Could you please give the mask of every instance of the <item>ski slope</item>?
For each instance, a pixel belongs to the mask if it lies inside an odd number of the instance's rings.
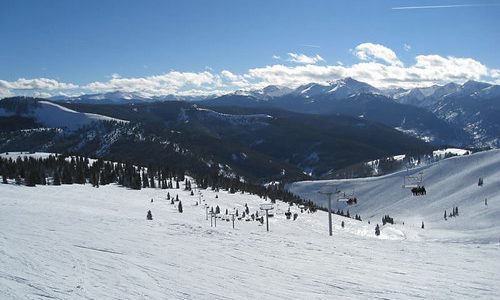
[[[364,220],[369,220],[376,223],[381,223],[382,216],[388,214],[395,219],[396,223],[391,230],[398,230],[404,238],[416,240],[432,240],[477,243],[494,243],[500,241],[500,150],[492,150],[463,156],[450,158],[419,168],[411,169],[408,174],[417,174],[423,171],[423,183],[427,191],[426,196],[413,196],[410,190],[402,188],[406,171],[402,171],[384,176],[346,180],[307,181],[294,183],[289,186],[290,191],[325,207],[327,203],[326,197],[317,193],[320,189],[339,190],[348,194],[354,192],[358,200],[358,205],[348,206],[344,203],[336,201],[336,196],[332,197],[332,204],[334,209],[350,210],[351,215],[360,214]],[[444,221],[444,211],[451,212],[454,206],[459,208],[459,216]],[[428,230],[420,231],[409,230],[408,227],[420,227],[422,220]],[[484,185],[479,188],[478,183],[479,177],[484,177]],[[486,198],[488,206],[484,204]]]
[[[93,188],[89,185],[73,185],[28,187],[0,183],[0,299],[306,299],[465,299],[472,298],[493,299],[500,295],[500,245],[482,238],[460,242],[469,229],[446,227],[433,228],[439,221],[430,207],[414,212],[426,221],[426,229],[410,225],[411,221],[402,213],[415,208],[394,200],[385,204],[406,218],[406,225],[383,226],[380,237],[374,236],[374,223],[361,222],[333,215],[334,236],[328,237],[327,214],[323,212],[308,213],[293,205],[290,210],[299,214],[296,221],[286,219],[284,213],[289,205],[278,201],[275,207],[276,216],[270,219],[270,233],[258,222],[235,221],[235,230],[229,222],[217,219],[217,227],[211,227],[204,206],[220,206],[221,210],[237,208],[241,214],[246,202],[253,214],[264,201],[257,196],[195,189],[194,197],[182,189],[155,189],[131,190],[114,185]],[[172,196],[178,194],[185,210],[182,214],[166,199],[167,191]],[[382,206],[364,201],[359,207],[365,214],[372,208],[384,213]],[[485,181],[484,189],[493,193],[493,178],[484,173]],[[466,204],[460,202],[460,215],[455,221],[467,220]],[[489,202],[488,209],[498,210],[496,193]],[[152,211],[153,221],[145,220],[148,209]],[[453,244],[444,238],[436,239],[440,235],[453,237]],[[437,189],[430,184],[429,193],[438,193]],[[480,165],[480,156],[470,156]],[[345,221],[345,228],[340,228],[341,221]]]
[[[55,103],[47,101],[38,101],[37,105],[33,106],[29,113],[24,113],[20,115],[33,118],[39,123],[49,128],[62,128],[70,130],[74,130],[90,124],[97,121],[111,121],[123,123],[128,123],[128,121],[118,119],[102,115],[90,113],[83,113],[75,111]],[[13,111],[7,111],[0,107],[0,116],[12,116],[17,114]]]

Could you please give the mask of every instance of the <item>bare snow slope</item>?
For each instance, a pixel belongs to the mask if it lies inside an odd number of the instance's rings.
[[[338,189],[347,193],[354,193],[358,199],[358,205],[348,207],[345,203],[334,201],[338,198],[334,196],[332,201],[334,209],[350,210],[350,215],[359,214],[365,219],[380,224],[382,216],[388,214],[395,219],[397,228],[409,239],[431,239],[443,241],[454,241],[480,243],[498,242],[500,238],[500,150],[491,150],[470,155],[449,158],[424,167],[412,169],[409,174],[417,174],[423,171],[423,179],[427,194],[423,196],[413,196],[409,190],[401,188],[406,171],[399,172],[379,177],[363,178],[348,180],[308,181],[292,183],[289,188],[292,192],[326,207],[326,197],[317,193],[322,187],[332,190]],[[444,221],[444,211],[451,212],[454,206],[459,208],[459,216]],[[420,231],[416,236],[412,230],[408,230],[409,226],[419,227],[423,221],[428,230]],[[479,188],[478,183],[479,177],[484,177],[484,185]]]
[[[97,114],[89,113],[83,113],[75,111],[54,103],[47,101],[38,101],[36,106],[28,113],[21,115],[34,118],[38,122],[43,125],[50,128],[65,128],[70,130],[74,130],[96,121],[105,121],[128,122],[123,120]],[[0,108],[0,116],[7,116],[14,115],[15,112],[6,111]]]
[[[112,185],[93,188],[89,185],[27,187],[0,183],[0,299],[260,299],[410,299],[415,298],[438,299],[496,298],[500,293],[499,277],[500,255],[499,244],[447,243],[423,239],[418,242],[406,239],[399,227],[385,227],[379,237],[374,236],[374,225],[333,215],[334,237],[327,236],[326,213],[301,213],[296,205],[290,209],[299,214],[297,221],[287,220],[283,214],[288,205],[278,202],[275,217],[270,219],[270,232],[257,222],[236,221],[234,230],[229,222],[218,220],[217,227],[211,227],[203,205],[194,206],[196,201],[212,206],[219,205],[221,210],[239,208],[240,215],[246,202],[252,214],[264,200],[247,194],[216,193],[210,190],[195,191],[194,197],[184,190],[145,189],[134,191]],[[179,194],[185,213],[178,213],[177,207],[165,199],[168,191],[173,196]],[[407,226],[405,234],[435,230]],[[152,210],[153,221],[146,221],[147,210]],[[346,223],[343,230],[340,225],[342,219]]]

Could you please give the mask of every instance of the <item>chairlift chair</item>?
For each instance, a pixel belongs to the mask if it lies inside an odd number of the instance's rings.
[[[410,175],[408,168],[405,177],[404,175],[404,179],[403,186],[402,187],[407,189],[418,188],[423,187],[423,172],[418,172],[420,173]]]
[[[357,198],[355,195],[354,190],[353,188],[352,193],[348,194],[347,195],[344,191],[340,196],[339,195],[338,202],[345,202],[346,204],[351,205],[357,204]]]

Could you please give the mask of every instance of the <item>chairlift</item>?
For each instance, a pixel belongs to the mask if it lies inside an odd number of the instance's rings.
[[[338,202],[344,202],[349,205],[352,205],[357,204],[357,197],[355,196],[354,189],[353,189],[351,193],[348,194],[344,192],[343,193],[339,195]]]
[[[410,174],[410,172],[408,168],[404,177],[403,188],[405,188],[410,189],[423,187],[423,173],[422,171],[418,173],[414,174]]]
[[[421,171],[417,173],[413,174],[410,175],[409,170],[408,168],[405,176],[402,188],[403,187],[404,188],[410,189],[413,195],[415,196],[426,195],[426,190],[424,186],[423,179],[423,172]]]

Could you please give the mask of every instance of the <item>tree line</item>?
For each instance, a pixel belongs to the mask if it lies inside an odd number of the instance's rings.
[[[140,166],[135,165],[130,162],[113,162],[102,159],[91,159],[87,157],[62,154],[44,157],[20,156],[15,159],[9,158],[0,158],[0,172],[3,183],[7,183],[11,180],[20,185],[33,186],[42,185],[81,184],[89,184],[97,188],[102,185],[117,184],[129,188],[139,190],[143,188],[159,188],[163,189],[172,188],[180,188],[180,182],[185,181],[184,188],[192,190],[192,183],[185,175],[191,176],[199,188],[217,190],[221,189],[226,190],[230,193],[245,192],[257,195],[265,199],[270,199],[272,203],[279,199],[285,202],[306,205],[312,212],[318,208],[310,201],[306,201],[284,189],[284,185],[280,183],[265,186],[252,183],[244,180],[240,177],[229,178],[214,172],[209,174],[205,173],[195,173],[156,165]]]

